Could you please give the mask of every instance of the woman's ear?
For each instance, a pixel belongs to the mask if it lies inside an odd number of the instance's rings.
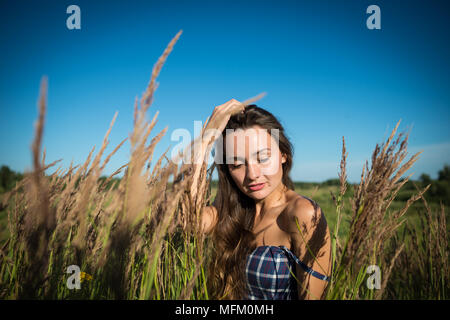
[[[285,163],[287,160],[287,158],[285,154],[282,154],[282,163]]]

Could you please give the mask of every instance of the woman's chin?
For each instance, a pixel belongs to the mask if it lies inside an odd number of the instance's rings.
[[[261,191],[256,191],[248,193],[246,195],[255,200],[262,200],[268,196],[268,194],[266,190],[259,190]]]

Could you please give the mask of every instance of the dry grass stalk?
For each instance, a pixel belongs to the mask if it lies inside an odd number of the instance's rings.
[[[172,40],[154,67],[151,80],[141,99],[141,105],[138,110],[136,98],[133,132],[129,135],[132,149],[130,162],[124,165],[102,182],[99,181],[101,173],[112,156],[125,143],[125,139],[100,163],[101,158],[109,142],[108,138],[118,113],[116,113],[104,138],[102,146],[90,165],[95,146],[91,151],[83,165],[76,170],[71,166],[63,176],[59,168],[49,177],[45,177],[44,172],[49,166],[44,167],[46,151],[39,162],[46,107],[46,78],[42,81],[39,105],[39,119],[36,125],[35,140],[32,147],[33,153],[34,172],[18,184],[14,190],[2,198],[2,203],[9,203],[12,196],[16,195],[16,214],[7,216],[10,220],[9,226],[12,234],[21,235],[27,244],[29,260],[26,264],[32,268],[19,273],[29,277],[20,282],[18,296],[29,297],[37,294],[35,289],[46,282],[46,293],[51,285],[49,276],[32,281],[32,277],[38,273],[44,275],[53,268],[52,262],[59,261],[61,268],[64,259],[69,259],[89,270],[102,270],[100,277],[111,280],[110,289],[116,298],[123,298],[127,289],[137,290],[136,282],[130,285],[130,277],[142,279],[146,273],[127,263],[148,256],[147,271],[152,269],[153,261],[157,261],[162,247],[164,238],[168,231],[173,232],[177,223],[174,218],[182,196],[187,188],[188,178],[172,184],[171,189],[167,188],[182,172],[174,163],[162,164],[165,155],[159,159],[157,165],[149,175],[150,164],[156,144],[160,141],[166,130],[161,131],[146,147],[146,142],[156,122],[157,113],[150,124],[146,121],[145,115],[157,86],[156,79],[167,57],[181,34],[181,30]],[[115,188],[105,188],[111,178],[124,168],[126,168],[124,176]],[[19,198],[18,192],[24,186],[25,197]],[[49,252],[53,253],[53,260],[49,262]],[[142,170],[149,162],[144,175]],[[189,295],[190,288],[183,293]],[[76,250],[70,253],[70,246]],[[40,245],[37,249],[32,245]],[[20,203],[24,204],[22,209]]]
[[[371,264],[381,265],[384,281],[381,289],[375,297],[380,298],[383,294],[396,260],[401,254],[402,250],[400,245],[396,247],[392,255],[384,254],[388,241],[393,238],[398,229],[404,221],[402,218],[412,203],[419,199],[428,187],[420,191],[409,199],[401,210],[389,212],[388,209],[400,189],[408,180],[411,175],[403,181],[399,178],[412,166],[421,152],[417,153],[410,158],[405,164],[401,165],[406,156],[408,135],[403,133],[399,134],[398,138],[394,140],[394,136],[400,123],[400,120],[391,133],[387,141],[380,146],[377,144],[372,155],[372,161],[370,171],[367,161],[363,167],[360,184],[354,186],[354,194],[350,201],[352,210],[352,214],[349,233],[343,249],[340,245],[337,235],[341,221],[341,211],[343,207],[343,196],[346,191],[346,157],[345,142],[343,138],[343,146],[339,177],[340,181],[340,192],[337,197],[332,194],[333,200],[337,208],[337,221],[333,246],[334,254],[337,264],[334,273],[334,279],[329,288],[329,297],[359,297],[361,293],[359,288],[362,284],[361,272],[365,272],[365,267]],[[350,287],[345,287],[350,283]],[[399,150],[395,152],[398,146]]]
[[[403,133],[400,133],[398,138],[390,145],[400,123],[400,120],[395,127],[387,141],[380,148],[377,143],[375,150],[372,155],[372,164],[371,169],[364,174],[365,169],[363,167],[363,173],[361,177],[361,183],[355,187],[354,197],[352,200],[352,211],[353,213],[348,245],[345,260],[346,265],[354,264],[357,271],[365,263],[369,263],[368,258],[375,254],[374,250],[380,250],[380,247],[384,241],[382,235],[390,225],[396,225],[398,220],[402,215],[402,213],[397,214],[387,219],[386,211],[388,207],[385,205],[386,199],[390,194],[393,198],[398,190],[397,186],[399,178],[411,167],[416,160],[420,152],[413,156],[397,170],[397,168],[406,156],[407,144],[408,135],[401,141]],[[398,152],[393,152],[400,143]],[[395,177],[391,177],[395,172]],[[405,212],[408,206],[402,212]]]

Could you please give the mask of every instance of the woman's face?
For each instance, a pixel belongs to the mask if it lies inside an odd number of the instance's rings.
[[[225,138],[226,164],[234,181],[241,191],[248,196],[256,200],[262,200],[272,193],[281,183],[283,174],[282,165],[286,160],[286,156],[281,154],[278,143],[272,135],[265,129],[257,126],[246,129],[238,129],[227,133]]]

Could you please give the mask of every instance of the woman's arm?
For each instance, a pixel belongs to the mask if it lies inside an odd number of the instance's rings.
[[[294,203],[291,213],[291,228],[292,251],[306,266],[319,273],[329,277],[331,272],[331,245],[329,229],[324,215],[320,207],[317,203],[311,200],[303,198],[298,198]],[[296,267],[296,272],[298,283],[298,291],[299,299],[322,299],[329,281],[320,279],[306,272],[298,263]]]
[[[217,214],[217,209],[213,206],[205,206],[202,211],[201,219],[202,227],[202,232],[206,234],[210,234],[217,222],[218,215]]]
[[[202,132],[201,136],[194,141],[194,151],[198,151],[194,155],[193,161],[194,169],[193,181],[191,187],[191,195],[195,197],[197,190],[201,169],[203,162],[207,160],[206,156],[209,152],[214,141],[217,140],[225,128],[231,116],[244,110],[245,105],[235,99],[232,99],[224,104],[216,106],[205,128]]]
[[[205,128],[197,139],[193,143],[194,152],[192,162],[194,173],[193,172],[192,182],[190,190],[192,199],[196,199],[197,191],[203,186],[200,182],[201,169],[204,161],[207,161],[207,155],[208,155],[212,145],[221,135],[227,124],[231,116],[244,110],[245,105],[234,99],[232,99],[224,104],[216,106]],[[214,205],[202,208],[201,219],[201,223],[204,233],[210,233],[217,222],[217,210]]]

